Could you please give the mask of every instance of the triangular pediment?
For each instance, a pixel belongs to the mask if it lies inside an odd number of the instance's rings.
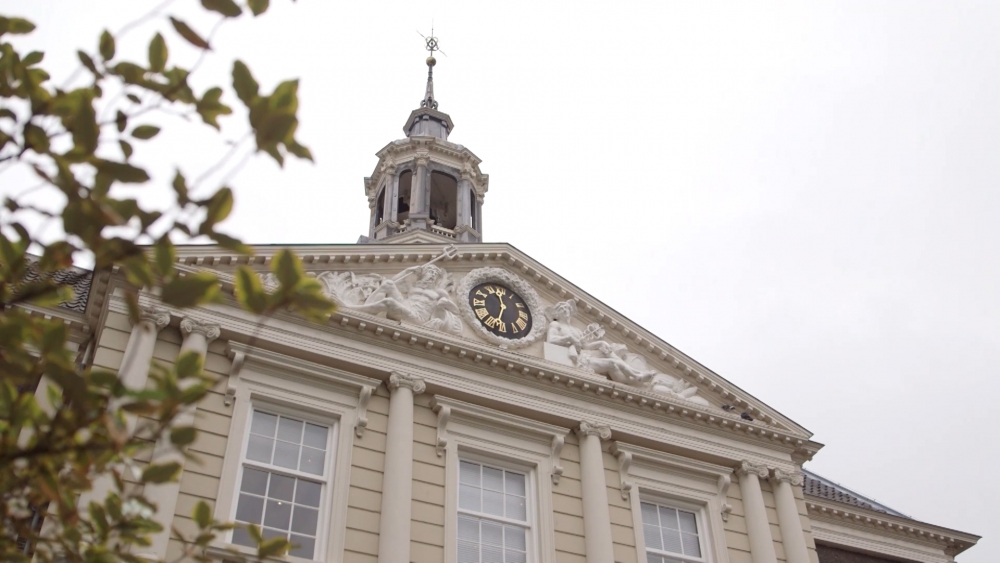
[[[715,424],[775,440],[803,444],[811,433],[749,394],[508,244],[458,244],[451,258],[437,260],[449,245],[440,241],[425,241],[415,237],[411,244],[375,244],[290,247],[302,257],[306,270],[317,277],[340,306],[339,314],[345,326],[354,318],[360,327],[371,327],[383,320],[397,325],[420,327],[439,344],[453,340],[457,343],[478,342],[479,347],[522,358],[540,373],[564,373],[588,381],[607,381],[614,396],[624,392],[643,404],[676,404]],[[208,268],[225,274],[241,263],[259,268],[266,281],[269,258],[283,246],[257,246],[254,258],[233,255],[214,247],[179,247],[179,262],[192,267]],[[488,316],[496,318],[498,297],[483,285],[505,289],[504,306],[530,314],[530,326],[526,323],[514,338],[510,322],[518,317],[505,313],[506,335],[483,322],[483,300]]]

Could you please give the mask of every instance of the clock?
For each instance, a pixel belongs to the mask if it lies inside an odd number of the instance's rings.
[[[532,317],[530,307],[519,294],[502,284],[494,282],[486,282],[473,287],[468,294],[468,301],[477,320],[488,332],[498,337],[513,340],[521,339],[532,333]]]

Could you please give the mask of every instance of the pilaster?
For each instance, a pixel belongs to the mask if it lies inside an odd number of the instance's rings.
[[[586,557],[587,563],[603,563],[614,561],[614,557],[609,508],[601,442],[611,438],[611,430],[609,426],[582,421],[576,431],[580,441],[581,477],[584,515],[584,526]]]
[[[775,563],[777,559],[759,480],[768,478],[769,471],[766,466],[753,463],[749,461],[742,461],[735,471],[738,476],[744,509],[744,513],[749,541],[752,560],[756,563]]]

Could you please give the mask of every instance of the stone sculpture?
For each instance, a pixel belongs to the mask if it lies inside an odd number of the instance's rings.
[[[605,376],[618,383],[677,397],[707,407],[711,403],[697,395],[697,388],[684,381],[650,368],[643,356],[629,351],[626,345],[603,340],[604,330],[597,322],[587,326],[585,330],[572,326],[572,318],[577,313],[574,301],[562,301],[545,311],[549,321],[544,349],[545,358]]]

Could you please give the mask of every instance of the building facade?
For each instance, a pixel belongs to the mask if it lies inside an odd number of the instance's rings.
[[[475,153],[448,139],[455,125],[434,100],[431,56],[425,99],[406,121],[403,138],[380,149],[376,169],[364,183],[371,218],[369,232],[355,244],[292,247],[340,307],[325,325],[284,312],[262,321],[240,309],[232,297],[234,269],[243,263],[258,268],[267,286],[269,261],[278,249],[259,245],[250,257],[203,245],[178,249],[180,272],[214,271],[222,277],[226,302],[173,311],[142,292],[143,319],[132,325],[123,293],[126,281],[114,271],[93,272],[83,293],[89,298],[53,310],[73,326],[80,343],[92,338],[92,365],[120,372],[129,385],[144,386],[151,362],[172,363],[183,349],[200,353],[219,384],[190,416],[201,433],[190,448],[202,462],[186,462],[179,482],[147,487],[146,496],[157,502],[166,528],[190,529],[193,505],[209,501],[217,518],[261,525],[266,536],[285,535],[296,545],[288,561],[407,562],[719,563],[946,562],[976,543],[978,536],[915,520],[802,469],[821,448],[811,433],[510,245],[483,242],[483,206],[490,182]],[[207,550],[221,559],[233,560],[226,547],[252,553],[246,533],[236,529]],[[150,555],[171,559],[180,551],[178,541],[163,533],[148,550]]]

